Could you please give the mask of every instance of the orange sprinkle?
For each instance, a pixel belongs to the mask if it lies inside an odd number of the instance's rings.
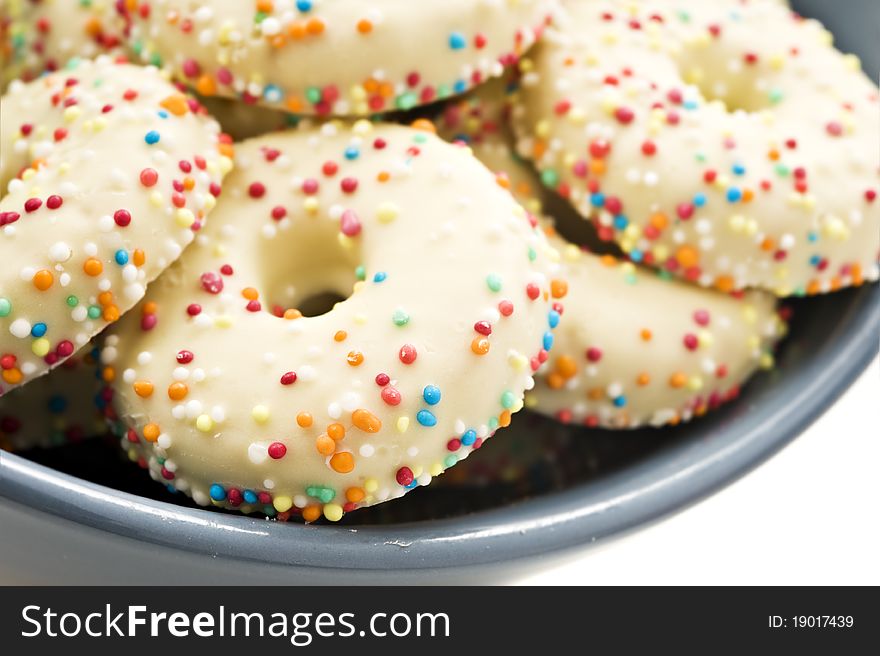
[[[2,375],[3,380],[8,384],[12,385],[20,383],[23,378],[22,372],[17,368],[13,368],[11,369],[3,370]]]
[[[603,175],[606,171],[606,165],[604,159],[591,159],[590,164],[590,171],[595,175]]]
[[[558,299],[564,298],[568,291],[568,285],[566,281],[559,279],[555,279],[551,281],[551,291],[553,298]]]
[[[636,380],[637,385],[642,386],[647,386],[650,382],[650,375],[644,372],[639,374]]]
[[[372,31],[373,27],[372,22],[366,19],[360,19],[357,24],[357,31],[361,34],[368,34]]]
[[[170,399],[177,401],[184,399],[188,393],[188,388],[183,382],[175,382],[168,386],[168,395]]]
[[[269,38],[269,42],[274,48],[278,49],[283,47],[286,45],[287,39],[284,34],[277,34]]]
[[[604,389],[599,387],[595,387],[590,389],[587,393],[587,397],[591,400],[597,401],[602,399],[605,395]]]
[[[734,286],[734,281],[732,277],[728,275],[721,275],[716,278],[715,282],[715,286],[718,290],[722,292],[727,293],[733,290]]]
[[[500,413],[498,420],[499,426],[503,428],[509,426],[511,422],[511,418],[512,414],[510,410],[505,410]]]
[[[550,388],[556,390],[561,389],[565,383],[565,379],[558,373],[554,371],[549,373],[546,377],[545,381]]]
[[[216,84],[212,77],[206,74],[200,76],[196,83],[195,88],[201,95],[208,96],[212,96],[216,94],[217,90]]]
[[[283,318],[287,320],[295,320],[301,318],[303,314],[299,310],[295,309],[288,309],[283,313]]]
[[[437,130],[435,124],[431,121],[424,118],[420,118],[412,122],[411,127],[414,129],[434,134],[436,134]]]
[[[54,284],[54,276],[49,270],[43,269],[35,273],[32,280],[35,287],[41,291],[46,291]]]
[[[92,277],[96,277],[100,275],[103,271],[103,265],[100,260],[93,258],[88,258],[83,265],[83,269],[86,274]]]
[[[471,347],[472,352],[477,355],[484,355],[488,353],[490,349],[490,343],[488,338],[484,337],[476,337],[472,340]]]
[[[688,268],[696,266],[699,262],[699,253],[694,247],[687,245],[682,245],[677,251],[676,258],[681,266]]]
[[[618,262],[617,258],[610,254],[606,254],[601,256],[601,263],[605,266],[610,268],[616,266]]]
[[[148,398],[153,394],[154,390],[154,386],[151,382],[147,381],[136,381],[133,385],[133,389],[138,396],[142,398]]]
[[[99,304],[104,307],[111,305],[113,302],[113,296],[111,292],[107,291],[99,294],[98,299]],[[143,307],[143,315],[151,314],[155,314],[155,308],[149,308],[153,311],[148,311],[149,303]]]
[[[345,474],[351,472],[355,466],[355,462],[351,453],[347,452],[339,452],[332,456],[329,463],[332,469],[337,472]]]
[[[562,355],[557,359],[555,369],[558,374],[565,379],[569,379],[575,376],[577,372],[577,365],[575,359],[567,355]]]
[[[648,329],[642,329],[640,332],[640,336],[643,341],[651,341],[651,340],[653,336],[652,331]]]
[[[147,315],[156,314],[158,307],[155,301],[149,301],[145,303],[142,309],[142,314]]]
[[[117,306],[113,305],[107,305],[102,312],[102,316],[105,321],[111,323],[118,321],[120,317],[120,312]]]
[[[288,29],[288,34],[292,39],[296,40],[300,40],[306,36],[306,29],[305,25],[301,22],[293,22]]]
[[[384,172],[380,172],[377,176],[377,180],[382,183],[386,182],[391,178],[390,173],[386,172],[382,171]]]
[[[296,419],[298,426],[305,428],[311,427],[313,424],[313,418],[311,414],[307,412],[298,412]]]
[[[382,428],[382,422],[377,416],[365,409],[357,409],[352,414],[352,423],[359,429],[368,433],[376,433]]]
[[[358,487],[351,487],[346,490],[345,494],[347,501],[353,503],[357,503],[361,501],[366,497],[365,493],[363,489]]]
[[[90,17],[87,21],[84,27],[84,32],[89,36],[93,38],[99,36],[103,30],[101,22],[97,17]]]
[[[143,430],[143,438],[149,442],[155,442],[158,438],[160,434],[160,429],[158,425],[154,423],[148,423]]]
[[[256,289],[251,287],[248,287],[242,290],[242,296],[249,301],[253,301],[259,299],[259,293]]]
[[[307,522],[313,522],[317,520],[321,517],[321,508],[315,505],[306,507],[302,511],[302,515],[303,519]]]
[[[108,383],[112,383],[115,379],[116,375],[115,368],[108,366],[103,368],[102,373],[102,378],[103,382]]]
[[[272,0],[257,0],[256,7],[258,12],[262,13],[271,14],[274,10],[274,5]]]
[[[334,453],[336,448],[335,441],[326,434],[321,434],[316,439],[315,445],[318,452],[324,456],[328,456]]]
[[[664,230],[668,225],[668,217],[663,213],[658,212],[652,215],[650,219],[651,225],[658,230]]]
[[[176,116],[183,116],[187,114],[189,110],[188,103],[186,97],[181,94],[174,94],[167,97],[160,102],[160,106],[167,110],[172,114]]]
[[[687,382],[687,377],[684,373],[678,372],[671,376],[669,381],[669,385],[674,388],[681,388],[685,386]]]
[[[363,363],[364,357],[362,353],[355,351],[350,351],[347,356],[347,362],[350,366],[354,367],[358,366]]]
[[[346,432],[345,428],[342,424],[338,423],[331,423],[327,428],[327,433],[329,437],[336,441],[342,440],[345,436]]]
[[[195,185],[195,181],[191,176],[186,176],[183,181],[183,185],[185,190],[190,191],[194,189]]]
[[[338,330],[334,335],[334,339],[336,342],[340,342],[344,341],[347,337],[347,332],[343,330]]]
[[[324,32],[325,26],[323,19],[313,17],[308,20],[306,24],[306,31],[310,34],[316,36],[321,34]]]
[[[299,113],[303,108],[303,103],[301,99],[295,96],[291,95],[286,98],[285,102],[285,106],[287,110],[293,113]]]
[[[760,246],[761,250],[768,252],[774,250],[775,246],[775,241],[771,238],[767,237],[762,240]]]
[[[136,249],[133,253],[132,261],[136,267],[141,267],[145,262],[145,255],[144,251],[140,249]]]

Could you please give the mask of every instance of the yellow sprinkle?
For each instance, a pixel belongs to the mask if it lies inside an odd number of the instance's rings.
[[[399,433],[404,433],[408,430],[409,422],[409,418],[405,416],[398,417],[396,424],[396,428]]]
[[[31,345],[31,349],[34,354],[38,357],[43,357],[47,355],[50,349],[50,344],[49,340],[44,337],[34,340]]]
[[[327,520],[335,522],[340,520],[343,515],[343,510],[341,506],[337,504],[332,503],[323,505],[323,512],[324,516]]]
[[[258,423],[262,424],[267,422],[270,416],[269,408],[261,404],[256,406],[252,410],[252,418]]]
[[[382,202],[377,209],[377,218],[380,223],[389,223],[393,221],[398,217],[400,210],[396,204],[391,202]]]
[[[374,478],[367,478],[364,483],[364,488],[366,491],[371,493],[377,491],[379,486],[378,481]]]
[[[443,472],[443,466],[439,463],[435,463],[430,467],[429,473],[431,474],[432,478],[438,476]]]
[[[277,512],[284,512],[288,511],[292,507],[293,503],[291,498],[287,496],[278,496],[273,499],[273,505]]]
[[[195,221],[195,217],[192,211],[186,208],[178,208],[175,213],[175,223],[182,228],[188,228],[192,226]]]
[[[196,420],[196,427],[199,431],[204,432],[208,432],[212,430],[214,423],[210,416],[206,414],[201,414]]]

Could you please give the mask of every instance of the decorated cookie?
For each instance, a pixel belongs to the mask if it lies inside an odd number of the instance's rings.
[[[5,87],[12,79],[31,80],[46,72],[56,71],[73,58],[94,58],[102,54],[122,54],[124,50],[125,21],[117,9],[115,0],[5,0],[0,5],[0,49],[2,53],[2,71],[0,75],[0,87]]]
[[[0,250],[4,256],[0,283],[0,393],[47,372],[88,343],[89,339],[144,297],[145,286],[177,258],[185,246],[191,242],[220,193],[222,176],[231,168],[231,146],[224,142],[216,122],[196,112],[195,101],[182,95],[153,68],[117,64],[104,57],[94,62],[85,61],[29,84],[14,82],[0,103],[3,119],[0,125]]]
[[[166,66],[204,96],[219,95],[279,107],[298,114],[339,115],[364,115],[392,110],[404,110],[463,92],[487,79],[498,75],[533,43],[555,2],[548,0],[446,0],[442,2],[403,2],[399,0],[205,0],[142,0],[131,12],[133,46],[143,62]]]
[[[563,273],[569,284],[564,321],[557,332],[553,355],[541,370],[534,390],[527,396],[526,407],[567,422],[610,428],[627,428],[678,423],[703,414],[738,395],[741,386],[756,370],[773,366],[773,348],[787,328],[777,313],[774,296],[761,292],[724,294],[672,279],[668,273],[653,271],[610,255],[593,255],[556,234],[549,219],[542,219],[552,245],[562,253]],[[448,139],[464,141],[529,211],[539,216],[543,212],[540,182],[531,168],[513,154],[506,118],[510,97],[499,83],[487,86],[446,107],[437,121],[439,133]]]
[[[758,286],[781,296],[823,293],[879,278],[880,202],[877,198],[880,134],[878,88],[861,72],[858,58],[835,51],[830,34],[816,21],[800,18],[775,1],[646,0],[639,2],[570,2],[527,64],[514,121],[519,137],[518,152],[536,161],[543,183],[571,201],[596,227],[604,239],[617,241],[632,260],[722,292]]]
[[[0,397],[0,448],[13,451],[21,451],[37,447],[46,448],[76,443],[86,438],[97,437],[107,434],[109,429],[104,410],[108,407],[96,362],[97,351],[85,349],[80,354],[67,360],[53,371],[25,386]]]
[[[117,413],[128,426],[121,443],[157,480],[191,496],[197,503],[304,518],[338,520],[344,512],[396,498],[455,464],[511,420],[552,346],[566,284],[554,276],[556,254],[525,212],[465,148],[447,144],[427,131],[363,120],[354,124],[328,123],[319,128],[273,134],[237,145],[237,165],[207,226],[181,261],[154,284],[140,307],[111,330],[102,353],[103,365],[111,368]]]

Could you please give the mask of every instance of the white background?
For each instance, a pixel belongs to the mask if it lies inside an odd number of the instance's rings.
[[[587,549],[573,560],[520,581],[524,584],[568,585],[689,584],[845,585],[880,584],[880,360],[876,360],[847,393],[799,438],[756,470],[709,499],[662,522],[597,547]]]

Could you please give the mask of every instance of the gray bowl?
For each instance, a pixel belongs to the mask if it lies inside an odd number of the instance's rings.
[[[428,488],[420,488],[398,501],[348,515],[340,526],[289,524],[194,508],[146,479],[144,474],[113,461],[112,451],[96,443],[34,454],[0,456],[0,583],[175,583],[471,583],[504,580],[542,566],[579,548],[659,519],[705,497],[749,471],[797,436],[840,396],[877,354],[880,331],[880,292],[876,285],[814,299],[793,301],[793,331],[778,355],[778,369],[753,380],[737,401],[703,419],[671,430],[613,433],[560,426],[534,416],[519,417],[514,426]],[[822,19],[836,35],[840,49],[858,53],[873,77],[880,69],[880,9],[874,0],[851,0],[841,4],[807,0],[792,3],[804,14]]]

